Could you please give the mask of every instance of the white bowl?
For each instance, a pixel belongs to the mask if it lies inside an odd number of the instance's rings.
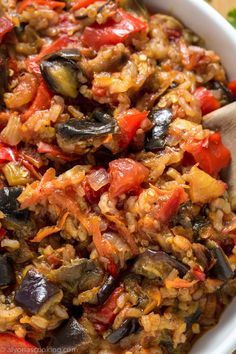
[[[205,41],[207,48],[214,50],[220,56],[228,74],[230,80],[236,79],[236,32],[230,24],[215,10],[203,0],[144,0],[148,7],[156,12],[164,12],[173,15],[182,21],[185,25],[193,30],[202,37]],[[218,325],[208,332],[200,339],[196,342],[190,354],[232,354],[236,347],[236,298],[224,312]]]

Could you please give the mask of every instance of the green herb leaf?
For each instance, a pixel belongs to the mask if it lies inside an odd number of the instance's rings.
[[[236,8],[228,12],[227,17],[228,21],[230,22],[232,26],[236,28]]]

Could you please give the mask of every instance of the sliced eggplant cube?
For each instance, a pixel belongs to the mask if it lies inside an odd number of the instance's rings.
[[[51,304],[51,301],[59,296],[61,292],[59,288],[55,285],[49,281],[41,274],[33,270],[29,270],[16,292],[15,297],[15,303],[20,306],[28,312],[32,314],[38,313],[43,310],[41,309],[49,303]]]
[[[0,288],[4,288],[15,283],[15,273],[12,261],[9,257],[5,256],[0,256]]]
[[[116,279],[111,276],[109,276],[105,281],[101,288],[99,290],[97,294],[98,304],[101,305],[106,301],[116,287],[117,281]]]
[[[149,115],[149,119],[153,122],[154,126],[152,130],[149,133],[146,138],[145,149],[148,150],[155,150],[164,148],[166,143],[166,137],[168,130],[169,124],[170,124],[173,117],[173,116],[172,112],[168,109],[165,108],[161,109],[153,109]]]
[[[91,340],[88,334],[83,326],[79,324],[79,323],[76,319],[72,317],[58,329],[56,333],[52,342],[51,346],[55,352],[57,351],[61,353],[66,353],[73,352],[79,348],[81,353],[83,352],[87,352],[88,347],[91,342]]]
[[[127,318],[123,323],[118,329],[114,331],[106,338],[109,343],[114,344],[118,343],[119,341],[125,337],[134,333],[140,328],[139,322],[137,318]]]
[[[226,281],[232,278],[234,274],[227,257],[222,249],[222,248],[217,246],[211,249],[211,252],[216,260],[216,262],[212,269],[211,270],[212,274],[218,279],[221,280]]]
[[[0,190],[0,209],[8,218],[12,218],[16,219],[20,221],[26,221],[29,217],[29,213],[28,209],[20,210],[20,205],[17,199],[22,192],[22,188],[18,187],[5,187],[1,189]]]
[[[141,275],[150,279],[160,278],[161,280],[165,279],[173,269],[178,270],[180,276],[184,276],[188,272],[189,268],[185,265],[173,257],[162,251],[158,251],[150,249],[147,249],[146,251],[138,256],[136,262],[134,263],[133,270],[134,273]]]

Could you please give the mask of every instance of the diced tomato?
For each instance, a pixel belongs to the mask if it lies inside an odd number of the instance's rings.
[[[203,116],[221,107],[220,103],[214,96],[211,92],[204,87],[199,87],[194,93],[195,98],[199,100]]]
[[[103,331],[107,329],[113,323],[116,316],[114,312],[117,306],[117,301],[120,296],[124,290],[122,286],[121,286],[117,288],[116,288],[113,293],[112,293],[104,304],[100,307],[101,308],[94,313],[93,314],[94,309],[88,309],[88,312],[91,312],[91,321],[96,329],[99,331]]]
[[[141,112],[135,109],[131,109],[123,113],[118,119],[118,124],[120,128],[121,132],[121,136],[120,145],[122,147],[127,147],[135,135],[143,120],[148,117],[148,112]]]
[[[185,145],[184,149],[193,156],[194,160],[199,164],[200,168],[210,175],[215,176],[225,167],[229,164],[231,156],[230,151],[223,145],[221,141],[221,137],[219,132],[215,132],[207,138],[203,140],[190,139]]]
[[[29,342],[22,338],[20,338],[15,335],[6,333],[2,333],[1,335],[0,333],[0,354],[5,354],[17,352],[26,353],[28,352],[39,353],[39,349],[33,345]]]
[[[21,119],[24,122],[33,114],[37,111],[42,110],[44,110],[50,108],[51,103],[51,99],[53,95],[49,90],[47,86],[43,80],[42,80],[38,88],[36,96],[33,102],[27,111],[22,114]]]
[[[73,9],[74,11],[79,9],[81,8],[85,8],[94,3],[99,0],[78,0],[76,1],[75,1],[72,7],[72,11]]]
[[[168,200],[163,204],[156,217],[161,223],[168,223],[177,212],[180,205],[188,200],[188,197],[184,190],[182,186],[178,186],[173,192]]]
[[[6,162],[9,161],[16,161],[17,159],[17,154],[18,154],[16,149],[3,144],[4,143],[0,143],[0,163]]]
[[[18,13],[22,13],[27,7],[33,4],[37,4],[39,5],[46,6],[52,9],[62,9],[65,7],[65,3],[63,2],[58,1],[44,0],[24,0],[22,1],[21,1],[18,7]]]
[[[75,156],[69,155],[64,153],[58,146],[42,142],[39,142],[37,145],[38,149],[36,150],[40,153],[42,153],[47,154],[55,158],[62,159],[66,161],[73,161],[77,159],[77,157]]]
[[[140,163],[133,160],[129,158],[120,158],[109,163],[109,171],[111,175],[111,182],[109,190],[111,197],[116,197],[124,193],[130,192],[140,186],[142,182],[146,179],[150,171]]]
[[[229,81],[228,88],[232,93],[235,98],[236,98],[236,80],[234,80],[230,82]]]
[[[201,270],[199,266],[195,266],[192,270],[192,273],[195,278],[200,281],[205,281],[206,277],[205,273]]]
[[[104,24],[100,25],[96,23],[91,26],[87,26],[85,29],[81,39],[83,44],[96,50],[99,50],[100,47],[104,45],[114,45],[118,43],[124,42],[130,34],[136,33],[147,28],[147,23],[135,17],[121,9],[117,11],[121,18],[121,22],[116,22],[112,19],[108,21]]]
[[[14,25],[11,20],[10,21],[7,17],[3,16],[1,17],[0,18],[0,44],[2,40],[5,35],[11,31],[14,27]]]

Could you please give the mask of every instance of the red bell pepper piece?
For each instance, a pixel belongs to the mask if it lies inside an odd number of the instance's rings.
[[[109,163],[109,171],[111,175],[111,183],[109,189],[109,193],[112,197],[116,197],[120,195],[137,189],[141,184],[147,177],[149,173],[148,169],[140,163],[133,160],[129,158],[120,158]]]
[[[199,100],[203,116],[221,107],[220,103],[214,96],[211,92],[204,87],[199,87],[194,93],[195,98]]]
[[[51,104],[51,99],[53,95],[49,90],[45,82],[42,80],[38,88],[38,90],[35,98],[28,110],[21,115],[21,120],[24,122],[33,114],[37,111],[42,110],[49,109]]]
[[[121,132],[121,137],[120,146],[123,147],[127,147],[135,135],[143,120],[148,117],[148,112],[141,112],[135,109],[131,109],[122,114],[122,115],[118,120],[118,124],[120,128]]]
[[[73,4],[72,9],[73,11],[83,8],[85,8],[94,3],[99,0],[78,0]]]
[[[87,26],[85,29],[81,39],[83,44],[84,45],[92,48],[98,51],[100,47],[104,45],[114,45],[118,43],[123,42],[127,39],[129,35],[139,32],[147,28],[147,23],[135,17],[121,9],[117,11],[121,18],[121,22],[116,22],[112,19],[108,20],[105,24],[101,25],[97,24],[97,23],[91,26]]]
[[[18,13],[22,13],[27,7],[33,4],[39,4],[37,5],[47,6],[52,9],[62,9],[65,7],[65,3],[63,2],[58,1],[38,0],[24,0],[19,4],[18,9]]]
[[[2,40],[5,35],[11,31],[14,27],[14,25],[7,17],[3,16],[1,17],[0,18],[0,44]]]
[[[116,316],[114,312],[117,306],[117,300],[124,290],[122,286],[121,286],[117,288],[116,288],[103,305],[96,312],[91,314],[91,321],[96,329],[99,331],[103,331],[107,329],[113,323]]]
[[[192,273],[195,278],[200,281],[205,281],[206,277],[205,273],[203,272],[199,266],[196,266],[192,269]]]
[[[161,208],[158,212],[156,218],[162,223],[168,223],[177,212],[180,205],[188,200],[188,197],[184,190],[182,186],[178,186],[173,192],[168,200],[163,204]]]
[[[6,333],[2,333],[1,335],[0,333],[0,353],[3,354],[7,354],[17,352],[25,353],[30,352],[35,353],[39,353],[39,349],[33,345],[29,342],[22,338],[20,338],[15,335]]]
[[[234,80],[230,82],[229,81],[228,88],[232,93],[235,98],[236,98],[236,80]]]
[[[231,155],[229,150],[223,145],[221,141],[221,137],[219,132],[215,132],[207,138],[203,140],[190,139],[185,145],[184,149],[193,156],[194,160],[199,164],[200,168],[210,175],[215,176],[219,173],[219,171],[228,165],[230,161]]]
[[[17,154],[18,154],[16,149],[3,144],[4,143],[0,143],[0,163],[3,163],[9,161],[16,161],[17,159]]]
[[[38,55],[34,56],[29,56],[29,57],[26,61],[26,67],[29,69],[27,70],[37,74],[41,74],[40,73],[39,63],[43,57],[47,55],[60,50],[66,48],[69,43],[73,42],[73,39],[69,38],[67,35],[63,35],[57,39],[50,45],[42,50]]]

